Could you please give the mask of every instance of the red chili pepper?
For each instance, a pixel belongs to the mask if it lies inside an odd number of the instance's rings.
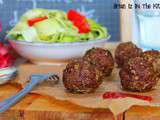
[[[73,21],[77,18],[81,16],[80,15],[76,13],[78,12],[72,9],[68,11],[67,16],[69,20]],[[76,17],[75,18],[75,16],[76,16]]]
[[[32,26],[36,23],[42,21],[46,19],[48,19],[48,17],[44,16],[46,17],[41,17],[35,18],[28,20],[28,25],[31,26]]]
[[[82,32],[86,33],[90,32],[90,28],[89,25],[84,25],[86,26],[82,26],[80,27],[80,31],[78,32],[82,33],[84,33]]]
[[[114,99],[123,98],[130,97],[139,99],[151,102],[152,101],[152,97],[148,96],[144,96],[132,94],[127,93],[115,92],[107,92],[103,94],[103,98],[106,99]]]
[[[71,10],[68,11],[67,15],[69,20],[72,21],[75,26],[79,29],[79,33],[87,33],[91,31],[89,24],[85,16],[82,15],[76,11],[71,9]]]

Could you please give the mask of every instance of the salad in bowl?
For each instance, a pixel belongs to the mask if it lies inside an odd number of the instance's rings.
[[[86,52],[85,51],[93,47],[103,47],[105,42],[111,37],[108,33],[107,29],[92,19],[88,19],[75,10],[71,9],[67,13],[63,11],[59,10],[44,9],[36,8],[38,9],[33,9],[26,12],[20,19],[20,20],[14,28],[8,33],[7,38],[11,44],[14,49],[22,56],[30,60],[35,63],[47,63],[58,61],[65,61],[69,59],[80,57]]]

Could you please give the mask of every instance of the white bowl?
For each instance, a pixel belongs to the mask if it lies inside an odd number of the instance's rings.
[[[84,42],[65,43],[45,43],[41,42],[37,43],[22,41],[13,40],[8,37],[7,38],[12,47],[23,57],[29,60],[33,63],[38,64],[61,64],[66,62],[71,59],[82,57],[87,50],[92,48],[95,47],[104,47],[105,43],[109,40],[110,36],[106,39],[92,40]]]

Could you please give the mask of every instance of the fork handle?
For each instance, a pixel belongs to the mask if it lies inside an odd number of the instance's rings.
[[[4,101],[3,105],[0,106],[0,113],[2,113],[9,109],[10,107],[16,103],[28,93],[34,88],[32,87],[34,87],[40,82],[37,80],[32,80],[31,82],[26,85],[27,86],[15,95],[9,98]]]

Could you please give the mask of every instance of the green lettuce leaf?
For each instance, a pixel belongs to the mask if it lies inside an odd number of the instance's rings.
[[[30,27],[22,31],[22,35],[25,40],[29,42],[39,41],[40,40],[36,30],[34,27]]]
[[[22,15],[20,20],[23,21],[27,21],[27,20],[39,17],[42,17],[47,16],[48,12],[48,10],[47,9],[35,8],[37,9],[32,9],[28,11]]]
[[[83,34],[80,34],[78,28],[74,26],[72,22],[69,19],[68,21],[67,15],[66,13],[60,10],[54,10],[42,9],[38,8],[36,9],[32,9],[23,14],[20,20],[17,24],[8,34],[12,36],[17,40],[22,40],[32,42],[40,42],[38,41],[47,42],[73,42],[86,41],[90,40],[106,38],[108,36],[108,32],[107,29],[102,26],[91,19],[88,19],[89,24],[91,29],[91,32]],[[47,19],[36,23],[31,27],[30,28],[27,22],[30,18],[31,19],[39,17],[43,17],[46,16],[49,18]]]
[[[90,25],[91,29],[91,33],[94,37],[94,38],[98,39],[105,38],[108,36],[108,32],[106,28],[103,27],[99,24],[94,21],[95,20],[89,19],[88,21]]]
[[[22,31],[30,27],[28,26],[27,22],[21,21],[18,23],[17,24],[8,34],[11,35],[21,34]]]

